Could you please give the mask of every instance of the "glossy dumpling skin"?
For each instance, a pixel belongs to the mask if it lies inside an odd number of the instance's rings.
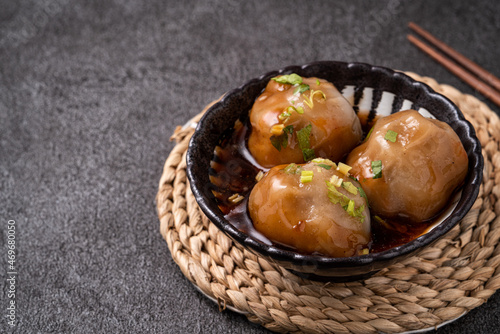
[[[413,109],[396,113],[378,120],[367,140],[351,152],[346,161],[352,168],[351,172],[360,182],[367,195],[371,208],[372,213],[384,217],[397,217],[408,218],[414,222],[422,222],[430,219],[439,213],[446,205],[455,189],[461,185],[465,178],[468,170],[468,158],[459,138],[449,125],[438,120],[425,118]],[[371,166],[371,161],[382,161],[382,176],[375,179]],[[396,131],[397,135],[394,143],[385,138],[388,130]]]
[[[297,132],[311,124],[310,143],[316,157],[328,158],[334,161],[339,161],[343,158],[361,141],[362,131],[359,120],[350,104],[332,84],[322,79],[312,78],[302,78],[304,84],[309,85],[310,89],[302,93],[295,92],[298,86],[289,84],[284,84],[271,80],[263,92],[256,100],[250,112],[250,120],[252,129],[248,142],[248,147],[251,153],[258,163],[265,167],[271,167],[279,164],[302,163],[306,161],[297,139]],[[288,126],[293,126],[293,131],[288,138],[287,145],[279,150],[271,143],[271,127],[281,124]],[[279,116],[288,108],[291,112],[289,117],[280,120]],[[312,98],[312,109],[307,103],[312,91],[316,92]],[[291,106],[299,110],[303,108],[303,115],[291,110]]]
[[[311,162],[299,168],[315,172],[312,181],[307,183],[300,183],[300,174],[288,173],[284,170],[288,165],[275,166],[255,186],[250,195],[248,205],[248,211],[256,230],[260,232],[272,241],[292,247],[300,252],[308,254],[317,253],[332,257],[344,257],[357,255],[369,246],[371,239],[369,210],[365,199],[360,193],[353,195],[341,186],[336,189],[354,201],[354,206],[360,214],[356,217],[350,216],[340,203],[335,204],[330,201],[326,183],[334,174],[346,182],[351,182],[355,187],[359,187],[358,183],[340,173],[333,168],[329,170],[319,167],[317,163]]]

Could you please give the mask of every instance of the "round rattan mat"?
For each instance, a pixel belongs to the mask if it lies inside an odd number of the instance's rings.
[[[435,90],[451,99],[462,111],[475,128],[482,146],[485,163],[483,181],[478,198],[467,216],[446,235],[414,256],[387,268],[367,279],[345,283],[323,283],[300,278],[285,269],[256,256],[233,242],[205,217],[198,207],[187,180],[185,156],[189,140],[202,113],[184,127],[178,127],[172,137],[177,143],[166,161],[156,200],[161,232],[167,243],[173,258],[187,278],[207,296],[217,301],[221,310],[228,308],[245,314],[249,320],[277,332],[334,333],[401,333],[433,329],[453,320],[484,303],[500,286],[500,153],[500,119],[486,105],[471,95],[464,95],[453,87],[438,84],[435,80],[408,73],[417,80],[425,82]]]

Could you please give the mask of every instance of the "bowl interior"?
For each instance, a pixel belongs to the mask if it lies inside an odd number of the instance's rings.
[[[227,93],[220,101],[209,108],[199,123],[190,143],[187,154],[187,172],[192,190],[200,207],[212,222],[233,239],[256,253],[267,257],[290,269],[305,273],[316,273],[327,276],[350,276],[379,270],[397,257],[407,255],[421,247],[429,244],[448,231],[466,214],[476,199],[481,182],[483,161],[480,146],[472,126],[453,103],[424,84],[416,81],[404,74],[385,68],[359,63],[349,63],[326,61],[300,66],[292,66],[268,73],[258,78],[251,80],[242,86]],[[406,109],[415,109],[425,116],[438,119],[449,124],[459,136],[469,157],[469,171],[460,195],[455,198],[454,204],[433,228],[423,235],[406,244],[378,253],[346,258],[333,258],[301,254],[264,243],[240,231],[225,219],[212,192],[216,188],[210,181],[208,172],[215,147],[222,133],[227,129],[233,126],[235,121],[248,113],[257,97],[262,91],[273,76],[295,73],[305,77],[320,77],[333,83],[351,104],[358,115],[363,115],[367,120],[374,119],[378,115],[387,115]]]

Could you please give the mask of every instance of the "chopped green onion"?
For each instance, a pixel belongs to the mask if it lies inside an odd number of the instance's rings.
[[[340,204],[345,211],[353,218],[359,218],[360,222],[363,222],[365,218],[364,212],[365,208],[364,204],[356,208],[355,206],[355,202],[345,195],[338,190],[336,186],[330,181],[326,181],[328,192],[328,197],[331,203],[336,204]]]
[[[355,186],[350,182],[342,182],[342,187],[345,189],[350,193],[354,195],[357,195],[358,193],[358,188]]]
[[[310,141],[309,137],[310,137],[312,129],[312,125],[310,124],[298,131],[297,132],[297,138],[300,150],[301,149],[302,150],[304,161],[308,161],[311,160],[315,158],[315,153],[313,149],[311,148]]]
[[[361,197],[363,197],[366,201],[368,205],[368,199],[366,194],[362,187],[357,187],[359,193]]]
[[[331,160],[323,158],[316,158],[311,161],[311,162],[316,163],[325,163],[334,164]]]
[[[314,173],[313,171],[303,171],[301,172],[300,181],[302,183],[307,183],[312,181]]]
[[[291,163],[286,167],[282,170],[287,174],[298,174],[302,172],[302,167],[294,163]]]
[[[346,211],[349,215],[354,216],[354,214],[355,204],[353,200],[349,200],[349,203],[348,203]]]
[[[271,127],[270,131],[273,135],[278,136],[282,134],[283,134],[284,126],[285,128],[284,124],[276,124]]]
[[[328,159],[320,158],[316,158],[310,161],[319,165],[318,166],[322,167],[329,170],[330,169],[333,167],[333,168],[337,168],[337,165],[332,161]],[[324,165],[326,166],[323,166]],[[329,167],[326,167],[327,166]]]
[[[331,203],[335,204],[339,204],[343,207],[348,205],[350,199],[345,195],[338,191],[336,186],[329,181],[326,181],[328,192],[328,197]]]
[[[342,185],[343,179],[338,177],[337,175],[332,175],[331,179],[330,177],[330,182],[333,186],[338,187],[340,187]]]
[[[324,92],[320,90],[315,90],[317,91],[311,90],[310,93],[309,97],[308,97],[304,95],[304,103],[309,106],[310,109],[313,109],[314,103],[314,96],[318,94],[320,94],[321,97],[326,100],[326,96]]]
[[[294,106],[290,106],[286,108],[278,117],[279,120],[282,121],[286,122],[286,121],[291,115],[294,111],[298,113],[299,114],[303,114],[304,112],[304,111],[303,107],[299,106],[295,107]],[[293,100],[292,103],[294,102]]]
[[[276,77],[272,78],[272,80],[282,84],[292,84],[290,85],[301,84],[302,82],[302,77],[294,73],[287,75],[283,75]]]
[[[337,169],[340,172],[346,176],[350,175],[349,174],[349,172],[352,168],[352,167],[345,164],[341,162],[339,162]]]
[[[364,140],[365,143],[369,138],[372,132],[373,132],[373,128],[375,127],[372,127],[369,131],[367,135]]]
[[[280,121],[284,121],[289,117],[291,116],[291,113],[287,111],[285,111],[279,115],[278,118]]]
[[[365,218],[365,215],[363,213],[365,209],[365,205],[364,204],[360,206],[354,211],[354,216],[352,217],[359,218],[361,222],[363,222]]]
[[[295,89],[293,94],[301,94],[310,89],[310,86],[308,84],[304,84],[302,83],[298,85],[296,89]]]
[[[329,170],[333,167],[332,165],[322,164],[318,164],[315,166],[321,167],[327,170]]]
[[[319,79],[316,79],[316,82],[317,86],[320,86],[320,82]]]
[[[382,162],[381,160],[371,161],[371,166],[373,175],[373,179],[377,179],[382,177]]]
[[[395,143],[398,135],[398,133],[394,131],[390,130],[389,129],[385,135],[384,139],[393,143]]]
[[[304,96],[304,103],[311,109],[312,109],[314,105],[313,102],[314,101],[311,101],[308,97]]]
[[[231,203],[236,204],[240,202],[245,198],[237,193],[236,193],[234,194],[227,199],[231,202]]]

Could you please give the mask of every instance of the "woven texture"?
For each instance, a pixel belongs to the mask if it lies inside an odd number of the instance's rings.
[[[432,245],[418,252],[415,256],[385,269],[368,279],[345,283],[323,283],[300,278],[285,269],[256,256],[233,242],[205,217],[198,207],[187,180],[185,156],[189,140],[194,130],[192,127],[178,128],[172,137],[177,143],[166,161],[157,196],[157,208],[160,221],[160,230],[167,243],[173,258],[187,278],[205,294],[218,301],[221,310],[229,306],[245,314],[249,320],[277,332],[332,333],[398,333],[438,326],[456,318],[484,303],[500,286],[500,164],[500,119],[488,107],[473,96],[463,94],[454,88],[446,85],[439,85],[434,79],[421,77],[413,73],[406,73],[417,80],[425,82],[435,90],[451,99],[462,111],[475,128],[483,149],[485,164],[482,183],[478,198],[470,211],[458,225]],[[196,122],[203,112],[191,121]]]

